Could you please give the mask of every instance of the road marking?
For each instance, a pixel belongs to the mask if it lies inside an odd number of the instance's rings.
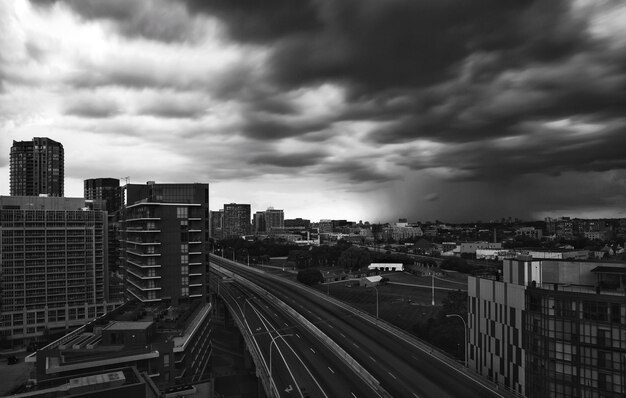
[[[334,329],[333,325],[329,324],[328,325],[329,327]]]
[[[289,324],[288,323],[284,323],[285,326],[289,326]]]
[[[284,391],[288,393],[289,393],[294,390],[293,389],[293,388],[291,384],[284,390]]]
[[[393,377],[393,378],[397,380],[396,376],[395,376],[390,372],[387,373]]]
[[[329,367],[328,368],[334,375],[335,372]]]
[[[417,398],[420,398],[416,393],[412,393],[413,396]]]
[[[315,354],[316,353],[314,349],[312,348],[309,349]]]
[[[360,347],[355,343],[353,343],[354,346],[358,348]]]
[[[351,394],[354,398],[358,398],[357,397],[352,391]]]
[[[299,334],[296,333],[296,336],[299,338],[301,338]]]
[[[344,338],[347,337],[342,333],[339,334]]]
[[[369,356],[369,357],[372,361],[377,362],[372,356]]]

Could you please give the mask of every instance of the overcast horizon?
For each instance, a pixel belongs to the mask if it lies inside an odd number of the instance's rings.
[[[397,220],[463,222],[507,218],[540,220],[545,217],[626,218],[626,3],[616,0],[595,1],[569,0],[534,1],[394,0],[228,1],[120,0],[20,1],[0,2],[0,195],[9,195],[9,152],[12,142],[46,136],[63,144],[65,151],[65,196],[83,196],[83,179],[130,176],[130,182],[209,182],[211,210],[218,210],[226,203],[251,203],[253,213],[271,207],[285,210],[285,218],[340,219],[384,222]]]

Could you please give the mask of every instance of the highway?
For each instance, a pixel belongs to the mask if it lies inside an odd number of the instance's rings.
[[[393,397],[439,398],[448,397],[508,397],[507,393],[492,390],[490,382],[481,380],[477,375],[468,372],[456,363],[441,360],[435,355],[431,355],[429,348],[400,332],[389,327],[385,328],[378,326],[370,318],[360,316],[358,312],[348,306],[342,305],[318,292],[299,284],[288,281],[212,255],[211,263],[227,269],[251,281],[294,309],[323,332],[379,382],[386,392]],[[275,307],[276,303],[269,303]]]
[[[273,308],[273,304],[236,282],[220,283],[220,295],[229,305],[234,316],[241,316],[246,329],[251,334],[256,347],[262,355],[263,367],[267,369],[272,368],[273,387],[279,397],[324,397],[328,398],[339,397],[368,397],[377,396],[376,392],[363,383],[359,382],[359,376],[349,367],[337,359],[336,355],[312,335],[308,329],[300,325],[281,309]]]

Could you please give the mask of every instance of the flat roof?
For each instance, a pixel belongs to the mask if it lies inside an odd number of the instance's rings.
[[[603,266],[599,266],[595,268],[590,271],[594,273],[617,274],[622,275],[626,275],[626,266],[619,267]]]
[[[108,330],[144,330],[154,323],[150,321],[114,321],[105,328]]]

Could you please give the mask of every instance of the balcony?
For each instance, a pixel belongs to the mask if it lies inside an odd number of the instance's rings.
[[[153,279],[161,279],[161,276],[149,276],[143,275],[136,273],[131,270],[127,270],[128,273],[136,277],[136,278],[148,280]]]
[[[159,264],[150,265],[137,263],[132,261],[128,259],[126,259],[126,262],[136,266],[136,267],[143,268],[161,268],[161,265]]]
[[[146,253],[138,252],[130,250],[127,249],[126,252],[137,256],[148,257],[161,256],[161,253]]]
[[[143,287],[136,284],[131,280],[128,280],[127,278],[127,282],[128,282],[136,288],[142,291],[151,291],[160,290],[163,288],[159,287]]]

